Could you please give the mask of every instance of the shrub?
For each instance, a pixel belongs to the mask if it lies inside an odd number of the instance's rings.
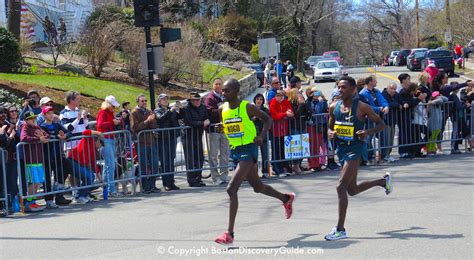
[[[251,49],[250,52],[251,57],[253,61],[254,62],[258,62],[260,59],[259,55],[259,51],[258,44],[253,44]]]
[[[20,47],[18,42],[14,36],[8,30],[4,28],[0,28],[0,72],[10,72],[19,67],[20,62],[21,58]]]
[[[232,13],[222,17],[210,23],[207,36],[209,40],[217,43],[226,44],[238,49],[247,53],[251,50],[251,46],[257,42],[257,34],[255,22],[249,18]]]

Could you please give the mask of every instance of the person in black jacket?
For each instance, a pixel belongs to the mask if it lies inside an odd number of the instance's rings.
[[[465,117],[466,119],[466,124],[468,131],[470,130],[472,134],[474,131],[474,126],[472,120],[472,105],[474,101],[474,86],[470,85],[468,85],[465,89],[461,90],[460,97],[461,100],[464,105],[466,113]],[[474,142],[471,135],[468,138],[468,150],[471,151],[474,146]],[[471,82],[473,81],[468,81]]]
[[[260,146],[262,161],[262,178],[264,178],[268,177],[271,173],[271,167],[269,162],[268,145],[269,138],[268,137],[263,140],[263,144]],[[265,113],[269,115],[270,115],[269,109],[265,107],[265,99],[263,95],[264,94],[259,93],[254,96],[253,102],[257,107]],[[263,121],[255,117],[251,119],[255,122],[254,123],[257,131],[257,135],[260,134],[263,129],[264,123]]]
[[[205,128],[209,127],[210,121],[208,118],[208,113],[206,107],[201,102],[201,96],[197,93],[192,93],[190,98],[188,100],[188,104],[183,108],[184,116],[184,124],[190,127],[183,130],[183,145],[186,163],[187,173],[187,180],[190,187],[202,187],[207,185],[201,180],[202,176],[202,169],[204,161],[203,140],[203,135]],[[192,171],[193,169],[197,170]]]
[[[165,94],[160,94],[158,97],[158,102],[157,107],[154,111],[157,121],[158,127],[163,129],[170,128],[167,130],[159,131],[158,142],[158,150],[161,167],[161,173],[167,175],[162,175],[163,186],[166,191],[181,189],[175,185],[174,173],[174,162],[176,155],[177,139],[180,135],[179,123],[179,119],[182,119],[182,115],[181,111],[182,107],[178,100],[171,108],[169,105],[169,97]]]
[[[398,85],[395,83],[391,83],[383,90],[382,94],[387,101],[389,105],[389,110],[388,114],[384,115],[384,122],[386,126],[384,130],[381,135],[381,148],[382,146],[381,155],[382,159],[386,162],[393,162],[394,160],[390,155],[392,151],[391,147],[394,143],[395,127],[400,117],[400,110],[402,106],[399,99],[399,95],[396,90]],[[382,148],[386,146],[388,148]]]
[[[398,121],[399,131],[399,142],[400,146],[399,149],[399,153],[401,158],[414,158],[417,153],[419,156],[419,151],[417,151],[418,145],[411,145],[416,139],[416,134],[415,130],[416,128],[412,122],[412,115],[415,107],[422,101],[426,99],[426,93],[421,93],[415,98],[415,92],[418,87],[416,83],[410,83],[405,87],[400,90],[400,103],[402,107],[401,109],[400,120]]]

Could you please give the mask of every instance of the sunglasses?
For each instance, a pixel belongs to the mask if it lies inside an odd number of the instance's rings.
[[[13,112],[17,113],[19,111],[17,110],[9,110],[9,112],[13,113]]]
[[[140,102],[147,102],[147,100],[140,100]]]

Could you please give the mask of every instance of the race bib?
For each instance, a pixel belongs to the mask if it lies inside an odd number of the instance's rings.
[[[241,137],[244,135],[244,129],[242,121],[242,118],[238,117],[237,118],[233,118],[225,120],[224,123],[224,131],[226,135],[230,138],[234,138]]]
[[[340,122],[336,121],[334,127],[334,129],[336,133],[336,137],[345,141],[353,141],[354,133],[354,128],[353,123],[347,122]]]

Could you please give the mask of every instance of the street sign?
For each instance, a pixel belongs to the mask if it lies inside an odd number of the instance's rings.
[[[264,57],[262,58],[269,57],[278,56],[278,48],[276,40],[276,38],[263,38],[259,39],[258,38],[259,56],[260,57]]]
[[[445,43],[446,42],[451,42],[452,40],[452,36],[450,31],[446,31],[444,34]]]
[[[176,41],[181,39],[181,29],[179,28],[166,28],[164,27],[160,29],[160,38],[161,44],[165,45],[166,43]]]
[[[164,68],[163,63],[164,65],[163,47],[159,46],[161,47],[153,47],[153,58],[154,68],[153,72],[158,75],[163,74],[164,70]],[[147,75],[149,71],[148,70],[147,53],[147,49],[145,48],[141,50],[141,62],[142,74]]]

